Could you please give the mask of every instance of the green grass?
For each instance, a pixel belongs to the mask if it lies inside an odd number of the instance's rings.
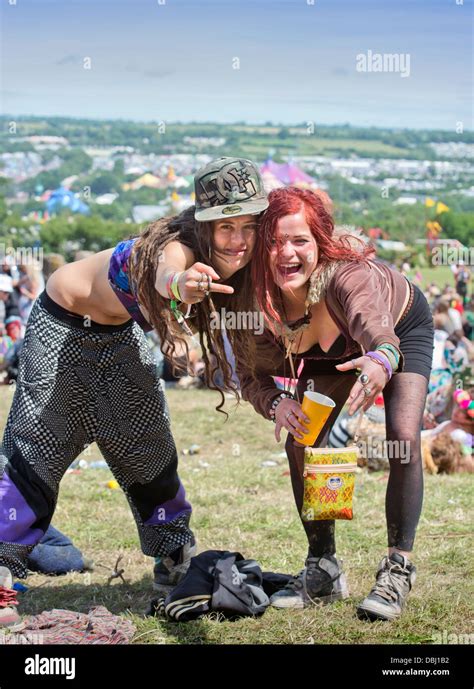
[[[424,267],[419,269],[422,276],[422,282],[421,284],[423,290],[433,281],[442,291],[446,283],[454,287],[455,285],[452,271],[450,266],[431,266],[429,267]],[[409,277],[412,281],[416,272],[416,271],[414,270],[409,273]]]
[[[245,619],[235,622],[219,622],[211,617],[180,625],[142,616],[153,595],[151,589],[153,560],[141,553],[134,523],[122,491],[105,487],[111,476],[107,470],[88,469],[76,474],[67,474],[62,482],[58,508],[52,523],[71,537],[87,556],[111,569],[121,553],[127,582],[107,584],[108,570],[98,566],[92,574],[72,574],[55,578],[35,574],[27,578],[28,592],[20,596],[23,613],[34,614],[57,607],[85,612],[99,603],[116,613],[130,616],[137,628],[134,642],[146,644],[180,643],[225,644],[430,643],[435,632],[472,633],[473,586],[469,575],[474,569],[471,537],[473,490],[472,476],[426,477],[426,494],[414,555],[419,575],[403,618],[393,623],[365,623],[355,617],[355,604],[370,591],[377,565],[385,550],[384,498],[387,475],[359,473],[354,502],[355,520],[337,524],[338,556],[344,560],[352,597],[327,607],[296,611],[269,610],[259,619]],[[201,453],[180,457],[180,474],[194,508],[193,526],[200,550],[214,548],[240,551],[245,557],[256,559],[264,569],[294,573],[301,570],[306,552],[305,536],[293,503],[286,458],[279,456],[284,446],[274,441],[273,425],[259,417],[248,404],[240,407],[226,423],[214,410],[218,396],[208,391],[171,391],[167,393],[172,413],[173,429],[179,451],[197,442]],[[5,420],[13,392],[6,388],[2,394],[0,412]],[[278,466],[262,467],[261,462],[272,457]],[[100,457],[94,446],[87,461]]]
[[[400,156],[403,152],[400,148],[374,140],[338,139],[320,138],[316,134],[310,135],[290,136],[286,139],[253,136],[248,142],[241,143],[241,149],[258,160],[267,158],[269,148],[273,147],[284,153],[286,149],[293,151],[297,150],[299,155],[335,155],[344,156],[351,152],[355,152],[360,155],[367,156],[382,156],[387,155]]]

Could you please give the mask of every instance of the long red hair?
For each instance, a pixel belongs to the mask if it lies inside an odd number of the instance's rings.
[[[269,206],[260,218],[258,236],[252,260],[252,278],[258,305],[267,321],[282,322],[281,297],[270,267],[270,257],[271,243],[276,233],[278,221],[285,216],[298,213],[304,207],[306,221],[318,247],[318,266],[322,267],[332,261],[348,260],[353,261],[365,261],[373,252],[373,247],[367,246],[360,238],[361,249],[354,249],[351,243],[355,238],[347,233],[333,238],[334,222],[332,215],[332,203],[326,192],[305,189],[290,186],[273,190],[268,196]]]

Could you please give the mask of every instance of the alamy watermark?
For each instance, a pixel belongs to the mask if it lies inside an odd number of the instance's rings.
[[[410,441],[400,440],[388,440],[375,436],[367,436],[366,440],[362,440],[357,443],[360,451],[361,457],[368,459],[383,459],[387,460],[396,459],[400,459],[400,464],[408,464],[410,461]]]
[[[474,644],[474,633],[463,633],[459,634],[455,633],[449,633],[446,629],[441,632],[436,632],[432,634],[432,640],[434,644],[451,644],[456,645],[461,644],[470,645]]]
[[[24,632],[0,633],[0,645],[44,645],[44,634],[40,632],[34,632],[26,631]]]
[[[76,674],[75,669],[75,663],[76,659],[73,657],[41,657],[38,653],[33,656],[25,659],[25,667],[24,671],[26,675],[63,675],[67,679],[74,679]]]
[[[43,269],[43,247],[7,247],[4,243],[0,243],[0,264],[11,263],[15,265],[30,265],[38,269]]]
[[[458,265],[463,262],[466,265],[474,266],[474,247],[454,247],[444,244],[432,248],[432,265],[436,266],[439,265]]]
[[[370,49],[365,53],[359,53],[356,57],[356,70],[359,72],[372,72],[399,73],[402,78],[410,77],[410,67],[411,61],[409,53],[376,53]]]
[[[215,311],[211,314],[210,323],[211,330],[225,329],[226,330],[252,330],[257,335],[263,334],[264,330],[264,318],[263,313],[256,311],[239,311],[235,312],[226,310],[225,308],[221,308],[220,312]]]

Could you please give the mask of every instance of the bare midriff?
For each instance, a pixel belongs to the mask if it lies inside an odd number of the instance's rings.
[[[130,315],[120,302],[110,286],[108,279],[109,262],[114,249],[107,249],[84,259],[64,265],[53,273],[46,284],[46,293],[58,304],[69,311],[87,317],[98,323],[108,325],[119,325],[131,319]]]

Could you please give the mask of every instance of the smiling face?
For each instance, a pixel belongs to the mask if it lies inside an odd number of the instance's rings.
[[[249,263],[255,245],[258,222],[257,216],[253,215],[240,216],[213,221],[213,261],[219,275],[224,279],[229,277]]]
[[[306,221],[303,207],[298,213],[285,216],[279,219],[275,235],[272,240],[270,254],[270,265],[274,281],[283,292],[288,291],[293,292],[307,283],[318,262],[318,247],[315,239]]]

